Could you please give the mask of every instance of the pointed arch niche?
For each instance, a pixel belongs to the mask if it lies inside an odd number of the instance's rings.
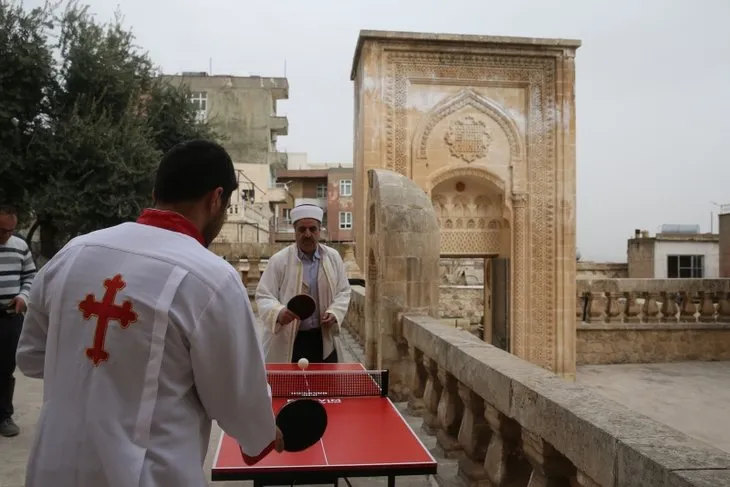
[[[454,95],[440,102],[420,119],[412,140],[410,173],[418,180],[421,174],[444,170],[444,166],[481,166],[489,168],[490,173],[502,180],[502,184],[509,188],[508,193],[521,193],[526,189],[527,177],[522,132],[512,118],[497,104],[470,88],[464,88]],[[461,142],[461,147],[454,142],[453,128],[469,126],[463,130],[472,131],[472,140]]]

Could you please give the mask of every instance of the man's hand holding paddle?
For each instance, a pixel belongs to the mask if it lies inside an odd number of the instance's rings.
[[[300,398],[288,402],[276,413],[276,437],[274,441],[255,457],[249,456],[241,449],[242,458],[247,465],[254,465],[264,458],[273,450],[279,453],[284,451],[291,452],[302,451],[312,446],[322,438],[327,426],[327,413],[325,408],[318,399]]]
[[[322,326],[326,327],[330,327],[336,324],[337,322],[336,317],[331,313],[324,313],[324,315],[322,316],[320,321]]]
[[[274,448],[276,452],[280,453],[284,451],[285,446],[284,442],[283,435],[279,427],[277,425],[276,431],[276,435],[274,444]]]
[[[277,321],[282,325],[286,325],[297,319],[300,320],[305,320],[313,314],[316,308],[315,300],[310,296],[306,294],[300,294],[291,298],[288,302],[285,308],[282,309],[277,317]]]
[[[277,322],[282,325],[287,325],[299,318],[292,311],[285,307],[279,313],[277,318]]]

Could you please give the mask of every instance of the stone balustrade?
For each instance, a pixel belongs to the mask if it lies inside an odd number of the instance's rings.
[[[592,323],[730,323],[730,279],[578,279],[576,315],[579,322]]]
[[[648,487],[704,487],[730,485],[730,454],[709,446],[595,393],[580,385],[562,379],[548,371],[488,344],[464,330],[445,326],[436,318],[406,314],[399,316],[396,335],[401,362],[397,369],[409,371],[403,376],[395,373],[393,388],[405,395],[394,399],[408,401],[410,413],[422,415],[424,432],[436,436],[438,453],[458,461],[460,479],[467,485],[519,486]],[[367,339],[364,315],[365,293],[361,286],[353,286],[351,308],[344,325],[363,343]]]
[[[730,360],[730,279],[577,279],[576,365],[630,363],[650,363],[695,360]]]
[[[439,447],[446,456],[458,458],[460,475],[469,485],[586,486],[721,486],[730,483],[730,454],[704,444],[653,420],[486,343],[461,329],[444,327],[438,320],[429,317],[404,315],[402,319],[403,339],[411,369],[409,405],[413,411],[422,411],[425,430],[437,437]]]

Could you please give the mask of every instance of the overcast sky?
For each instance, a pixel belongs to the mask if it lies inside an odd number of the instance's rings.
[[[288,76],[291,99],[280,102],[279,113],[289,117],[289,136],[278,139],[280,149],[308,153],[310,162],[352,161],[353,117],[353,87],[348,75],[359,30],[370,29],[493,35],[576,38],[583,41],[576,58],[578,248],[585,260],[626,261],[626,241],[636,227],[655,233],[663,223],[700,224],[702,231],[710,231],[711,212],[718,212],[711,202],[730,203],[730,20],[730,0],[389,0],[125,0],[119,4],[109,0],[86,0],[100,19],[109,19],[118,6],[138,40],[165,72],[208,71],[211,58],[213,74]],[[39,4],[40,0],[26,0],[27,7]]]

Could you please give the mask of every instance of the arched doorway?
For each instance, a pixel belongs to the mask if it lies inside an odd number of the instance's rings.
[[[464,268],[481,268],[481,282],[483,286],[483,306],[476,306],[482,310],[483,340],[507,350],[509,346],[509,291],[510,285],[509,258],[511,251],[510,211],[506,204],[504,190],[499,181],[484,177],[476,177],[473,170],[464,174],[458,169],[437,178],[431,188],[431,199],[441,228],[441,260],[458,269],[460,261]]]

